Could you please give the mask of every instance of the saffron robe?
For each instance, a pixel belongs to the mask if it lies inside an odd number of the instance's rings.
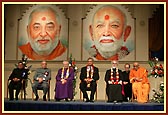
[[[132,89],[134,96],[137,100],[137,102],[144,103],[148,101],[148,97],[150,89],[150,85],[147,77],[148,73],[146,69],[141,67],[138,67],[140,68],[136,71],[135,69],[131,69],[129,78],[131,83],[132,83]],[[141,79],[142,79],[142,81],[138,81],[134,80],[135,77]]]
[[[52,53],[47,56],[43,56],[42,59],[45,60],[52,60],[57,57],[62,55],[66,50],[66,46],[65,48],[59,40],[57,47],[56,45],[56,48],[51,52]],[[36,56],[32,54],[35,53],[32,48],[30,44],[31,43],[27,43],[27,44],[20,46],[19,47],[19,48],[22,52],[24,54],[29,58],[33,60],[39,60],[40,59],[39,56]],[[37,53],[36,55],[38,55]]]
[[[62,71],[62,67],[60,70],[59,68],[57,75],[56,74],[56,79],[55,94],[55,99],[67,99],[65,98],[73,99],[73,84],[74,74],[74,70],[73,68],[69,68],[69,75],[67,79],[66,78],[67,82],[64,84],[63,85],[61,81],[62,77],[61,79]],[[67,69],[66,67],[64,70],[64,78],[66,77]]]

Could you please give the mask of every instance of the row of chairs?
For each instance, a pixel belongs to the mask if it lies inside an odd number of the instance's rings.
[[[20,98],[23,99],[23,98],[26,99],[26,91],[25,86],[23,86],[25,81],[23,79],[22,82],[22,88],[20,94],[21,92]],[[50,101],[50,80],[47,82],[49,83],[49,87],[47,95],[47,100]],[[7,83],[7,98],[9,98],[8,93],[9,95],[8,86],[10,82],[10,80],[8,80]],[[95,98],[96,101],[97,99],[98,92],[96,87]],[[80,100],[83,100],[82,92],[80,89]],[[87,91],[91,91],[91,88],[87,86]],[[34,98],[34,94],[32,91],[32,101]],[[39,87],[38,90],[42,90],[42,87]],[[134,98],[133,94],[132,93],[132,102]]]
[[[25,100],[26,98],[26,90],[24,85],[23,87],[25,80],[22,80],[22,87],[20,93],[20,98]],[[47,100],[50,101],[50,80],[47,82],[49,83],[49,87],[47,95]],[[8,79],[7,84],[7,100],[9,97],[9,93],[8,86],[11,80]],[[80,91],[80,100],[83,100],[82,91]],[[96,101],[97,99],[97,90],[96,88],[95,99]],[[91,91],[91,88],[89,87],[87,87],[87,91]],[[32,101],[34,98],[34,94],[32,91]],[[42,87],[39,87],[38,90],[42,90]]]
[[[26,91],[25,86],[24,86],[26,81],[23,79],[22,82],[22,87],[20,93],[20,97],[22,101],[22,99],[26,100]],[[47,82],[49,83],[49,87],[47,95],[47,100],[50,101],[50,80]],[[8,100],[9,96],[9,92],[8,87],[11,80],[8,79],[7,84],[7,94],[6,95]],[[34,98],[34,94],[32,91],[32,101]],[[42,87],[38,87],[38,90],[43,90]]]

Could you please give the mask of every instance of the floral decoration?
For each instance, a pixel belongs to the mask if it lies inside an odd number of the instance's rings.
[[[156,78],[159,77],[163,77],[164,75],[164,69],[162,64],[158,64],[158,60],[159,61],[157,57],[156,57],[152,59],[148,62],[150,66],[151,67],[152,67],[151,73],[147,76],[152,76]]]
[[[32,66],[33,65],[27,66],[28,62],[28,59],[25,54],[22,54],[21,62],[22,62],[24,66],[27,71],[26,73],[24,72],[22,76],[24,80],[23,84],[24,82],[24,94],[27,95],[25,88],[27,88],[28,84],[28,80],[29,80],[32,86],[32,82],[30,78],[29,77],[29,76],[33,71],[30,70]],[[18,67],[18,64],[15,64],[16,67]],[[26,74],[27,72],[27,76]]]
[[[72,58],[72,54],[70,54],[69,61],[69,67],[72,67],[74,70],[74,74],[73,87],[73,93],[74,97],[77,93],[75,90],[76,86],[76,81],[78,77],[77,78],[78,68],[76,65],[75,57],[73,60]]]
[[[162,81],[160,84],[159,91],[156,91],[155,89],[151,90],[154,92],[152,99],[151,97],[151,102],[162,103],[164,103],[164,84]]]

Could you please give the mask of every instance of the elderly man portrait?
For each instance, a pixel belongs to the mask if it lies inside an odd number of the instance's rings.
[[[128,48],[125,46],[123,46],[124,42],[126,42],[127,39],[130,34],[131,30],[131,26],[127,25],[126,15],[118,8],[110,5],[106,5],[98,9],[94,15],[92,20],[92,24],[89,26],[89,30],[91,38],[93,42],[93,47],[92,45],[89,51],[88,51],[90,55],[91,55],[97,59],[98,60],[118,60],[129,54]]]
[[[19,48],[28,58],[35,60],[50,60],[54,59],[59,56],[63,54],[66,50],[66,48],[62,43],[59,38],[60,38],[60,33],[61,29],[60,20],[58,13],[55,10],[48,6],[40,6],[32,11],[29,17],[28,22],[27,29],[28,41],[30,41],[26,44],[20,45]]]

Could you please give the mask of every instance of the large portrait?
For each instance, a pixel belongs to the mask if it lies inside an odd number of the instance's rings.
[[[121,5],[117,4],[118,5],[111,4],[105,5],[107,4],[98,4],[100,5],[95,5],[88,13],[86,17],[83,21],[83,53],[82,57],[84,61],[85,60],[89,57],[94,57],[96,61],[97,60],[123,60],[125,61],[134,60],[135,56],[134,49],[134,41],[135,37],[134,32],[134,24],[135,22],[128,9]]]
[[[32,5],[25,13],[24,12],[22,17],[19,21],[19,29],[18,38],[19,36],[18,45],[18,57],[21,56],[21,53],[26,55],[29,59],[36,60],[60,60],[67,59],[67,55],[68,35],[68,21],[65,17],[62,11],[55,5],[46,5],[42,4],[40,5]]]

